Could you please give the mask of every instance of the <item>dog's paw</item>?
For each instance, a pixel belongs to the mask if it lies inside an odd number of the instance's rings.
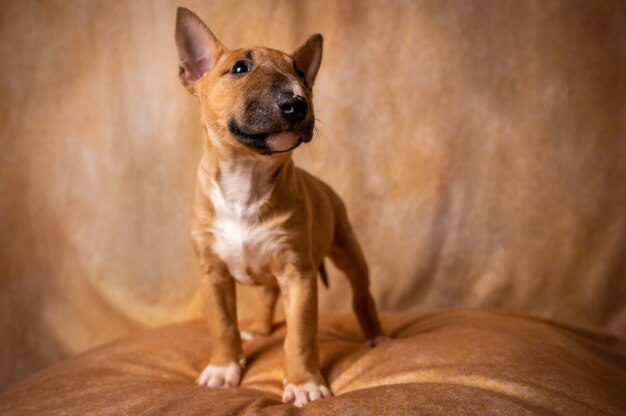
[[[382,343],[387,341],[391,339],[390,338],[386,336],[382,335],[384,336],[378,336],[367,340],[367,342],[368,346],[372,347],[372,348],[377,346]]]
[[[222,366],[208,365],[202,372],[197,379],[197,383],[204,386],[222,388],[234,387],[240,384],[243,368],[245,365],[245,359],[241,359],[238,363],[235,362],[227,366]]]
[[[319,385],[312,382],[295,385],[284,381],[284,389],[282,397],[283,402],[300,407],[312,401],[322,398],[332,396],[330,389],[324,385]]]
[[[268,335],[252,331],[245,330],[240,332],[240,336],[242,340],[246,342],[265,337]]]

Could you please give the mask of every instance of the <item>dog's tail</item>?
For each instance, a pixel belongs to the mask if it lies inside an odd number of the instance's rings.
[[[322,283],[324,284],[325,288],[329,288],[327,273],[324,262],[324,260],[322,260],[322,261],[318,267],[318,269]]]

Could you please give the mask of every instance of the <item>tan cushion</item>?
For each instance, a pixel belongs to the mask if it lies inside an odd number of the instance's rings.
[[[82,354],[38,373],[0,394],[0,414],[158,414],[164,412],[175,414],[337,414],[372,415],[393,414],[505,414],[626,415],[626,343],[614,337],[592,333],[539,320],[492,311],[469,310],[428,313],[383,314],[383,325],[394,339],[371,350],[361,340],[354,318],[349,315],[321,317],[319,336],[323,369],[335,396],[307,405],[301,410],[281,402],[282,350],[285,328],[281,324],[270,337],[246,343],[244,347],[248,363],[241,387],[230,389],[214,389],[196,386],[193,381],[210,356],[208,335],[204,322],[196,321],[155,329]]]
[[[322,65],[314,90],[318,137],[293,153],[297,164],[329,183],[343,198],[372,272],[372,290],[380,310],[455,307],[498,307],[610,331],[626,338],[626,82],[626,0],[520,1],[346,0],[58,1],[1,0],[0,5],[0,231],[0,388],[65,358],[145,328],[200,317],[203,302],[197,292],[199,268],[191,247],[187,222],[203,140],[198,103],[179,83],[174,33],[176,6],[184,3],[205,20],[226,47],[266,46],[291,51],[317,31],[326,37]],[[347,311],[349,283],[327,263],[331,288],[319,292],[320,308],[325,313]],[[255,295],[239,289],[241,317],[254,312],[248,306]]]

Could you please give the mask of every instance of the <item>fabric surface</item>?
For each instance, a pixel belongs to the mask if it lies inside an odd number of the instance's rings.
[[[626,3],[622,1],[376,0],[123,1],[3,0],[0,4],[0,311],[0,388],[61,359],[144,328],[199,317],[203,309],[197,292],[197,267],[187,233],[187,221],[202,135],[196,103],[179,83],[174,38],[175,7],[186,6],[201,16],[227,47],[258,44],[290,51],[317,31],[325,36],[325,51],[314,93],[319,135],[295,153],[296,163],[329,183],[343,197],[372,271],[373,292],[381,310],[429,309],[447,307],[496,307],[606,330],[626,337],[626,86]],[[329,266],[330,289],[321,291],[320,306],[325,312],[349,310],[348,282]],[[253,291],[241,289],[241,317],[246,316]]]
[[[553,415],[624,415],[626,410],[626,343],[611,336],[591,333],[534,319],[490,311],[467,310],[432,313],[384,314],[383,325],[393,339],[371,350],[360,337],[353,316],[326,316],[321,320],[320,337],[322,367],[335,396],[312,403],[299,410],[280,401],[282,373],[282,343],[286,330],[281,324],[270,337],[244,344],[248,363],[240,388],[214,389],[194,385],[194,379],[205,365],[210,354],[206,326],[198,321],[175,325],[143,333],[89,352],[42,371],[0,395],[0,413],[10,415],[46,414],[52,415],[121,414],[304,415],[517,415],[522,414]]]

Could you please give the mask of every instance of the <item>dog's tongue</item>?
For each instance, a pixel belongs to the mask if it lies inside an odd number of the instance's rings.
[[[299,139],[294,133],[285,131],[278,133],[268,135],[267,143],[271,150],[275,152],[280,152],[287,151],[291,149],[297,145]]]

